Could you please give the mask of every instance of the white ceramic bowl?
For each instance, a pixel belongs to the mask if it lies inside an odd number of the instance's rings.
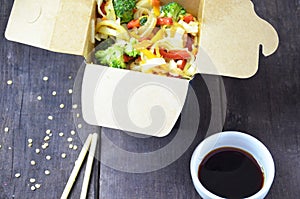
[[[198,169],[200,164],[205,156],[210,152],[215,149],[222,147],[232,147],[241,149],[251,154],[256,160],[260,166],[264,174],[264,182],[263,186],[260,191],[246,199],[261,199],[265,197],[270,189],[274,179],[275,173],[275,167],[273,159],[269,151],[260,141],[253,137],[247,134],[239,132],[233,131],[227,131],[212,135],[203,140],[197,147],[194,152],[192,156],[190,166],[190,170],[193,182],[195,188],[199,194],[203,199],[222,199],[222,198],[212,193],[205,188],[200,182],[198,175]]]

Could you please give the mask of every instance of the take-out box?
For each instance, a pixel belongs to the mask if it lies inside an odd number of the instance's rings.
[[[38,47],[52,51],[77,55],[82,55],[87,59],[86,63],[82,86],[82,96],[81,96],[83,116],[86,122],[90,124],[161,137],[166,135],[170,132],[179,116],[183,107],[187,93],[189,82],[188,80],[165,77],[126,70],[106,67],[89,62],[89,54],[94,47],[91,37],[91,25],[95,22],[96,10],[96,1],[90,0],[53,0],[49,1],[37,0],[15,0],[5,34],[6,39]],[[277,49],[279,41],[276,31],[270,24],[256,15],[253,3],[249,0],[176,0],[190,13],[197,17],[201,23],[200,30],[200,47],[196,59],[198,73],[233,77],[238,78],[248,78],[254,75],[258,69],[259,49],[262,45],[262,53],[266,56],[271,55]],[[170,2],[169,0],[161,0],[162,4]]]

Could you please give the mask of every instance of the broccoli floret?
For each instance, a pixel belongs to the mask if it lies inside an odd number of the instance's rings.
[[[136,57],[136,56],[140,55],[140,52],[133,47],[134,45],[138,43],[138,42],[135,38],[131,38],[129,42],[129,44],[128,42],[125,46],[124,52],[128,55],[132,57]]]
[[[164,16],[168,17],[172,17],[174,19],[172,20],[178,21],[180,16],[186,14],[186,10],[179,4],[175,2],[171,2],[165,5],[161,8],[161,12],[165,15]]]
[[[121,19],[121,23],[126,23],[132,20],[133,18],[134,13],[134,9],[136,6],[136,0],[113,0],[113,4],[116,15]]]
[[[124,48],[118,45],[114,45],[104,50],[99,50],[95,53],[95,57],[100,64],[107,65],[114,68],[126,68],[126,64],[125,64],[123,56],[124,52]]]

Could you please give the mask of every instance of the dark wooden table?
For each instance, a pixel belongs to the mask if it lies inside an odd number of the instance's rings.
[[[280,46],[275,54],[266,58],[261,55],[259,71],[253,78],[243,80],[225,77],[203,76],[199,75],[191,82],[190,95],[192,90],[196,90],[198,98],[201,117],[197,134],[184,154],[167,166],[155,171],[144,173],[123,172],[96,161],[93,168],[93,175],[90,183],[89,198],[117,199],[154,198],[200,198],[194,189],[189,171],[189,162],[193,151],[205,136],[209,126],[213,108],[205,80],[209,78],[213,82],[223,82],[227,98],[224,126],[221,122],[220,130],[236,130],[246,132],[260,139],[270,150],[275,160],[276,172],[275,180],[267,198],[278,199],[287,198],[291,199],[300,197],[300,99],[300,21],[300,0],[266,0],[260,1],[254,0],[255,8],[259,15],[270,22],[277,29],[280,39]],[[76,107],[72,101],[74,94],[69,92],[73,87],[77,72],[80,68],[83,61],[82,57],[60,54],[8,41],[3,36],[13,1],[0,0],[0,93],[0,114],[0,199],[13,198],[59,198],[81,148],[83,139],[81,132],[96,132],[101,133],[101,140],[108,139],[114,144],[127,151],[135,153],[147,153],[166,146],[176,135],[178,125],[174,127],[170,135],[164,138],[145,138],[134,136],[125,132],[104,128],[90,126],[81,121],[80,104]],[[84,170],[81,171],[70,198],[78,198],[80,193]],[[139,167],[140,162],[136,161],[124,166],[124,168]],[[107,148],[101,147],[100,157],[107,156]],[[185,112],[192,111],[193,107],[187,102],[184,108]],[[33,191],[31,187],[40,183],[40,188]],[[70,144],[78,146],[77,150],[68,148]],[[44,142],[50,143],[46,149],[41,148]],[[28,139],[32,139],[32,146],[28,146]],[[61,157],[62,152],[67,154],[66,158]],[[83,125],[82,129],[77,128],[79,123]],[[51,130],[51,137],[47,133],[47,129]],[[119,154],[108,154],[114,158]],[[30,182],[30,178],[34,178],[37,182]],[[50,174],[46,175],[44,170],[49,170]],[[46,159],[47,155],[51,156],[51,160]],[[46,82],[42,77],[49,77]],[[32,159],[37,164],[31,165]],[[40,153],[36,153],[36,149],[40,149]],[[70,133],[73,129],[77,134]],[[43,140],[48,135],[50,139]],[[165,161],[163,155],[160,161]],[[65,133],[61,138],[60,132]],[[71,136],[72,142],[67,141]],[[64,103],[63,109],[59,106]],[[13,84],[8,84],[11,79]],[[40,95],[42,100],[37,100]]]

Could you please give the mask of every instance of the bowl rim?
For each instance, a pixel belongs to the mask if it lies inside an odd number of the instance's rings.
[[[268,149],[261,141],[254,137],[248,134],[242,132],[236,131],[222,131],[224,132],[220,132],[213,134],[201,141],[201,143],[197,145],[192,155],[190,163],[190,171],[192,179],[194,186],[197,191],[199,195],[203,197],[201,194],[202,193],[206,196],[210,198],[219,199],[223,199],[223,198],[214,194],[205,188],[201,183],[198,177],[198,167],[202,160],[207,154],[205,154],[199,161],[199,155],[200,151],[205,144],[209,141],[215,139],[220,136],[238,136],[243,137],[247,139],[250,139],[251,141],[256,143],[265,153],[268,157],[267,158],[272,161],[270,163],[269,161],[270,169],[268,170],[268,174],[269,178],[264,180],[264,182],[263,186],[258,192],[253,195],[246,198],[246,199],[263,198],[268,192],[272,185],[275,175],[275,167],[274,160],[269,150]],[[212,151],[213,150],[220,147],[215,147],[217,148],[212,148]],[[234,147],[239,148],[241,147],[235,146],[231,146]],[[246,149],[240,148],[244,151]],[[196,167],[197,169],[194,168]]]

